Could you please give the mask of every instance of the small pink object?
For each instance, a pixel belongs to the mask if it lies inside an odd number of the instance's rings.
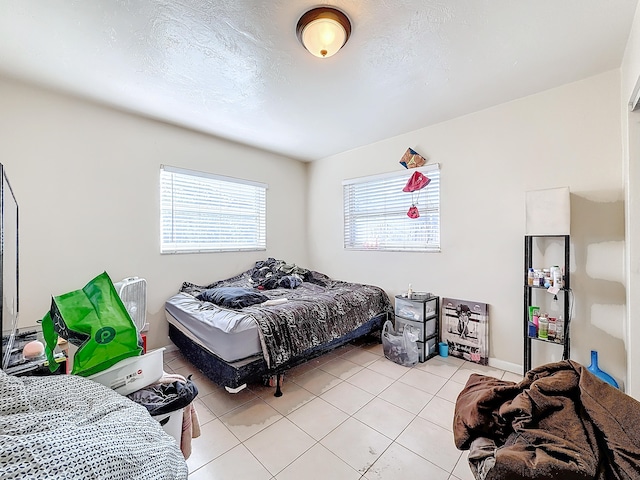
[[[430,179],[420,172],[416,170],[409,179],[407,183],[403,189],[404,192],[413,192],[421,189],[430,183]]]
[[[26,344],[23,348],[23,355],[25,359],[36,359],[43,356],[45,351],[44,346],[42,342],[35,340],[37,341],[32,341]]]

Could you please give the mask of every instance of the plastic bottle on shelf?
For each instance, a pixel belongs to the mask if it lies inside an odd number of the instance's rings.
[[[556,273],[559,269],[558,265],[554,265],[550,267],[550,282],[551,286],[557,286],[556,283],[557,277],[557,273]]]
[[[562,271],[559,266],[554,270],[553,283],[554,287],[559,288],[563,288]]]
[[[533,338],[537,337],[538,319],[539,311],[539,307],[533,305],[528,307],[528,336]]]
[[[407,292],[407,298],[412,300],[413,294],[412,284],[409,284]]]
[[[548,339],[548,327],[549,323],[548,318],[546,313],[540,316],[538,320],[538,338],[546,340]]]
[[[533,286],[534,284],[534,270],[533,268],[529,268],[528,270],[528,274],[527,281],[529,286]]]
[[[556,317],[550,317],[552,316],[548,317],[548,340],[553,341],[555,341],[557,330],[557,321]]]
[[[532,311],[532,322],[534,325],[537,333],[539,326],[539,309],[535,308]]]
[[[564,341],[564,320],[562,316],[563,315],[559,315],[556,320],[556,332],[555,341],[559,343],[565,342]]]

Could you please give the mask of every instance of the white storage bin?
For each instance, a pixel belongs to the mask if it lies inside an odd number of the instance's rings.
[[[144,355],[126,358],[117,363],[108,369],[87,377],[110,388],[123,395],[127,395],[157,382],[163,376],[163,352],[165,348],[163,347],[149,352]]]
[[[421,322],[430,317],[436,314],[437,299],[435,298],[426,302],[416,298],[410,299],[395,296],[395,315],[411,320]]]
[[[424,323],[405,319],[399,316],[395,316],[395,327],[396,331],[401,333],[406,328],[408,328],[410,332],[418,336],[418,341],[424,342],[428,337],[433,336],[436,332],[436,327],[437,319],[433,318],[428,320]]]
[[[406,329],[417,336],[418,341],[424,342],[425,338],[425,330],[424,328],[425,324],[421,322],[418,322],[405,319],[399,316],[395,316],[395,329],[397,333],[402,333]]]
[[[413,302],[410,300],[401,299],[396,297],[395,304],[395,315],[398,316],[415,321],[421,322],[423,319],[422,312],[423,314],[423,308],[422,303],[417,302]]]
[[[165,414],[152,416],[152,418],[159,422],[165,432],[170,435],[175,439],[178,446],[180,446],[181,442],[183,415],[183,409],[178,409],[178,410]]]

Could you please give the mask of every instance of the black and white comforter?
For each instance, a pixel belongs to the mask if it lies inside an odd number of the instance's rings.
[[[0,370],[0,479],[127,479],[187,479],[187,466],[181,452],[172,437],[165,433],[157,421],[152,419],[145,408],[100,384],[78,376],[58,375],[43,377],[13,377]]]
[[[297,272],[285,263],[287,269],[286,273],[298,276],[304,280],[295,288],[278,288],[259,290],[271,300],[288,299],[285,303],[270,305],[258,304],[242,308],[242,313],[251,315],[258,324],[264,357],[269,368],[276,368],[291,359],[310,349],[346,335],[378,315],[393,312],[389,298],[382,288],[370,285],[351,283],[332,279],[318,272],[301,269]],[[185,281],[180,291],[195,296],[208,290],[224,287],[254,288],[265,283],[262,273],[265,262],[258,262],[255,267],[229,279],[216,282],[206,286],[199,286]]]

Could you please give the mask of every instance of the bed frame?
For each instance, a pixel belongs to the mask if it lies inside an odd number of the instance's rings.
[[[191,340],[177,328],[169,322],[169,336],[185,358],[200,370],[210,379],[233,393],[239,391],[249,382],[261,381],[266,377],[277,376],[275,396],[282,396],[280,387],[282,375],[285,371],[332,350],[356,339],[381,330],[384,323],[388,318],[389,314],[385,312],[374,317],[356,329],[343,336],[312,348],[293,358],[277,368],[269,369],[262,355],[257,355],[233,362],[228,362],[217,356],[207,349]]]

